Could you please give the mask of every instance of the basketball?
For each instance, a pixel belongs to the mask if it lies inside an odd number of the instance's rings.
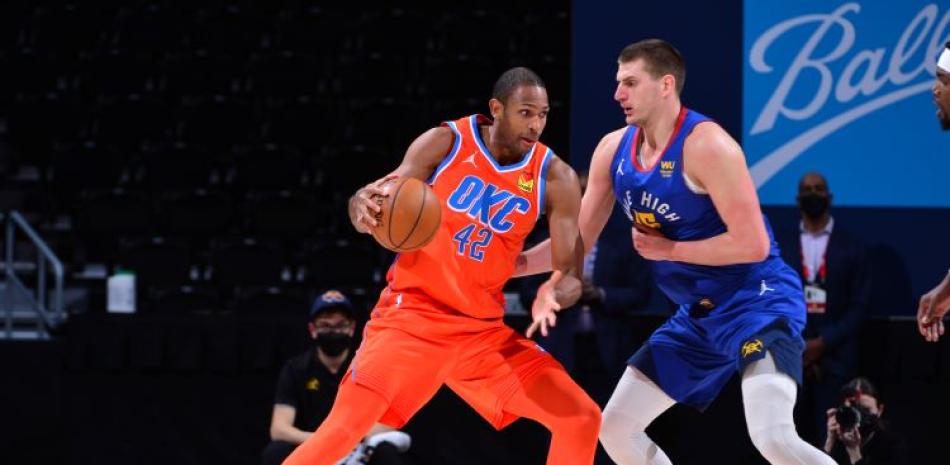
[[[428,244],[433,238],[441,223],[441,209],[438,198],[428,184],[415,178],[407,177],[399,177],[387,181],[381,187],[389,196],[376,196],[375,200],[382,210],[374,217],[379,223],[372,233],[375,239],[384,247],[395,252],[407,252],[417,250]]]

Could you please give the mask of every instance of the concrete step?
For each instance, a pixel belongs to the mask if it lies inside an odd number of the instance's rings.
[[[13,291],[11,303],[13,309],[16,313],[29,312],[33,312],[32,302],[22,293],[17,291],[15,287],[8,290]],[[7,304],[8,283],[4,281],[0,283],[0,315],[4,314]],[[35,290],[31,290],[31,296],[35,298]]]
[[[11,310],[10,309],[12,335],[7,332],[7,292],[9,287],[7,282],[0,280],[0,340],[40,340],[49,339],[49,335],[44,331],[37,332],[37,322],[40,317],[28,299],[21,292],[13,292]],[[76,288],[65,288],[64,293],[64,303],[68,306],[73,303],[84,300],[86,296],[86,289]],[[31,295],[35,296],[35,290],[31,290]],[[52,293],[47,297],[52,298]]]
[[[26,261],[18,262],[20,261],[12,263],[12,268],[15,272],[20,273],[35,273],[38,267],[35,261]],[[5,261],[0,261],[0,270],[5,274],[7,267]]]
[[[38,317],[37,312],[30,308],[14,308],[11,313],[14,319],[32,319]],[[0,315],[6,315],[6,311],[0,309]]]
[[[31,330],[27,329],[15,329],[9,333],[4,329],[0,327],[0,340],[46,340],[50,339],[48,334],[44,332],[38,332],[34,329]]]

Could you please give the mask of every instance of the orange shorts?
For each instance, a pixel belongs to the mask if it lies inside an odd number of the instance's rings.
[[[366,326],[363,340],[341,384],[341,390],[348,383],[356,383],[375,391],[388,401],[390,407],[379,422],[399,429],[445,384],[498,430],[516,420],[518,416],[505,411],[506,403],[543,368],[552,367],[563,370],[562,366],[535,342],[520,335],[503,323],[501,319],[481,320],[452,311],[424,298],[414,298],[404,294],[398,306],[393,298],[384,294]]]

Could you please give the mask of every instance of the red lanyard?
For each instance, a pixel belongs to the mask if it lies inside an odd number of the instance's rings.
[[[818,280],[813,282],[824,283],[827,273],[826,260],[827,250],[822,256],[817,276]],[[802,269],[803,275],[807,280],[810,275],[809,269],[806,263],[803,250],[801,253],[802,265]]]

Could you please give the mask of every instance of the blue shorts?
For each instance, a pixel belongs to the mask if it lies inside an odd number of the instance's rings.
[[[681,306],[673,316],[652,334],[648,341],[628,360],[628,364],[643,372],[674,400],[703,410],[714,400],[722,388],[736,372],[741,372],[749,363],[764,358],[767,352],[772,354],[777,369],[801,383],[804,342],[801,335],[806,319],[805,301],[799,276],[779,258],[772,258],[753,268],[742,286],[727,300],[707,309],[698,304]]]

